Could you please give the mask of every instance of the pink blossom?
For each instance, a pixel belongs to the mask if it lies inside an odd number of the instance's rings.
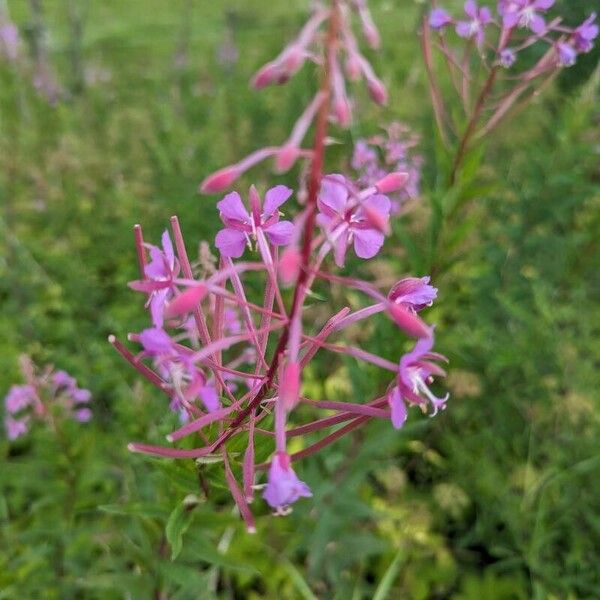
[[[485,7],[479,8],[474,0],[467,0],[464,5],[464,10],[467,16],[470,17],[470,21],[458,21],[456,24],[456,32],[460,37],[469,38],[475,38],[478,47],[482,48],[485,37],[485,27],[492,22],[492,17],[489,8]]]
[[[389,298],[394,302],[409,308],[414,311],[417,312],[427,307],[431,306],[437,295],[437,288],[429,285],[430,279],[429,275],[421,278],[411,277],[405,278],[397,282],[391,289],[389,293]]]
[[[215,244],[224,256],[238,258],[242,255],[251,236],[256,239],[259,231],[264,233],[269,241],[276,246],[287,245],[292,237],[294,225],[288,221],[279,221],[279,207],[292,195],[292,190],[282,185],[278,185],[268,190],[265,195],[265,201],[261,207],[257,192],[251,190],[251,215],[247,210],[237,192],[232,192],[217,204],[221,218],[226,227],[217,233]]]
[[[268,476],[268,482],[263,493],[263,497],[271,507],[275,509],[277,515],[286,515],[289,511],[289,506],[294,503],[301,497],[311,497],[312,493],[309,487],[299,479],[291,466],[291,461],[289,455],[284,452],[276,452],[272,460]]]
[[[319,214],[316,221],[328,234],[334,247],[334,255],[336,263],[340,267],[344,265],[346,252],[349,245],[353,244],[355,253],[359,258],[368,259],[374,257],[380,250],[383,245],[385,237],[379,228],[373,226],[372,221],[367,218],[365,208],[373,211],[384,221],[389,220],[390,202],[386,195],[375,194],[360,203],[355,202],[355,195],[350,192],[351,184],[343,175],[337,174],[324,176],[318,199]]]

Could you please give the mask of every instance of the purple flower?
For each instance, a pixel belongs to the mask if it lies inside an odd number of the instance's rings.
[[[377,153],[364,139],[360,139],[355,143],[351,164],[352,168],[356,170],[362,169],[377,161]]]
[[[434,8],[431,12],[429,18],[429,26],[434,30],[438,31],[452,22],[452,18],[444,9],[440,8]]]
[[[149,328],[142,331],[139,335],[139,341],[150,356],[157,356],[172,355],[173,349],[173,343],[170,337],[163,329],[157,328]]]
[[[57,388],[65,387],[64,388],[72,389],[76,387],[76,380],[65,371],[63,370],[59,370],[53,374],[52,381]]]
[[[35,401],[36,393],[32,385],[13,385],[5,398],[5,407],[7,412],[14,414],[22,410],[27,407]]]
[[[578,52],[588,53],[593,47],[593,42],[599,34],[599,28],[595,21],[596,17],[596,13],[592,13],[589,18],[573,31],[573,41]]]
[[[4,420],[5,427],[7,432],[8,440],[14,440],[28,432],[29,425],[28,422],[30,417],[25,417],[21,419],[15,419],[11,416],[7,415]]]
[[[511,28],[517,26],[530,29],[533,32],[539,35],[545,31],[546,27],[545,21],[538,11],[546,11],[554,4],[555,0],[505,0],[500,2],[499,7],[499,13],[503,18],[504,27]]]
[[[500,53],[499,61],[501,65],[505,68],[509,68],[515,63],[516,59],[516,55],[514,51],[505,47]]]
[[[464,5],[464,10],[466,14],[471,19],[468,21],[459,21],[456,25],[456,31],[459,36],[465,38],[475,38],[479,48],[483,45],[485,37],[485,26],[489,24],[492,20],[491,11],[486,7],[479,8],[475,0],[467,0]]]
[[[86,389],[76,388],[72,390],[71,395],[72,398],[75,403],[88,403],[91,399],[91,392]]]
[[[217,205],[222,220],[226,227],[218,232],[214,243],[224,256],[235,258],[241,257],[250,236],[256,237],[259,231],[263,233],[273,245],[279,246],[288,244],[291,239],[294,227],[290,221],[279,221],[279,207],[293,194],[292,190],[282,185],[278,185],[268,190],[265,195],[265,200],[262,206],[257,192],[252,188],[250,194],[251,214],[246,209],[238,192],[233,192],[225,196]]]
[[[434,361],[447,361],[446,357],[431,351],[433,346],[433,335],[418,340],[412,350],[401,357],[399,367],[399,374],[397,380],[397,386],[392,389],[388,395],[388,400],[392,413],[392,422],[395,428],[400,428],[406,419],[406,403],[418,405],[425,409],[429,402],[433,410],[432,417],[440,410],[444,410],[449,394],[441,398],[436,397],[428,386],[433,380],[434,376],[445,376],[445,371],[438,366]]]
[[[263,497],[270,506],[275,509],[277,515],[286,515],[289,511],[289,506],[295,502],[301,497],[311,497],[312,493],[309,487],[298,478],[291,466],[291,461],[289,455],[284,452],[276,452],[272,460],[268,476],[268,482],[264,490]]]
[[[91,420],[92,416],[92,411],[87,408],[80,408],[75,410],[73,414],[75,419],[79,422],[87,422]]]
[[[393,301],[417,312],[427,307],[431,306],[437,295],[437,288],[429,285],[430,279],[429,275],[421,278],[411,277],[405,278],[397,282],[390,291],[388,297]]]
[[[577,52],[573,46],[568,43],[562,42],[557,42],[556,47],[558,65],[562,67],[568,67],[573,66],[576,62]]]
[[[386,223],[389,218],[390,200],[385,196],[377,193],[358,204],[354,204],[354,195],[350,195],[350,183],[344,176],[337,174],[325,176],[322,181],[318,201],[319,214],[316,221],[328,234],[334,247],[334,255],[336,263],[340,267],[344,266],[346,252],[349,244],[353,243],[356,255],[361,258],[368,259],[374,257],[379,251],[383,245],[385,237],[381,230],[374,226],[373,221],[375,217]],[[372,210],[373,217],[369,216]]]
[[[0,51],[8,60],[12,62],[16,61],[18,57],[19,35],[18,29],[12,22],[2,22],[0,25]]]

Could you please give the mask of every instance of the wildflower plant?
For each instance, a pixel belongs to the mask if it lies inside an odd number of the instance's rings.
[[[6,434],[9,440],[15,440],[27,434],[35,423],[42,423],[56,430],[61,420],[69,418],[84,424],[92,418],[92,412],[89,407],[91,391],[78,387],[76,380],[66,372],[47,367],[39,371],[29,356],[23,355],[20,360],[20,367],[26,383],[12,385],[4,399],[4,423]]]
[[[595,12],[577,26],[565,24],[561,16],[551,13],[556,0],[499,0],[493,8],[479,4],[474,0],[466,0],[462,14],[451,15],[442,6],[435,6],[424,20],[422,30],[422,47],[437,126],[445,146],[456,146],[450,170],[450,184],[454,183],[470,150],[489,135],[512,112],[524,107],[564,68],[574,65],[578,55],[591,51],[599,32]],[[449,74],[454,93],[462,112],[456,113],[451,94],[443,93],[444,73]],[[434,60],[434,49],[443,57],[444,70]]]
[[[352,27],[353,13],[369,46],[379,48],[379,35],[364,0],[334,0],[327,5],[316,3],[309,19],[296,38],[277,57],[260,69],[251,82],[256,89],[286,82],[308,62],[314,63],[321,75],[319,88],[293,127],[288,139],[276,146],[258,149],[247,157],[206,177],[199,189],[206,194],[224,193],[244,172],[265,159],[272,159],[276,174],[289,170],[299,160],[306,161],[301,173],[300,194],[281,184],[262,191],[253,186],[245,193],[230,191],[215,203],[223,226],[216,234],[214,244],[220,255],[217,267],[198,273],[192,268],[177,216],[171,218],[171,231],[163,234],[160,247],[146,242],[139,224],[134,229],[141,278],[129,286],[145,295],[151,322],[146,330],[128,335],[139,347],[137,354],[113,335],[109,339],[118,352],[167,397],[172,410],[179,414],[180,426],[166,437],[172,445],[129,444],[130,450],[161,457],[194,459],[200,463],[222,461],[227,485],[250,532],[256,529],[249,506],[258,489],[275,514],[286,514],[298,499],[311,496],[310,482],[303,482],[296,473],[299,462],[375,418],[389,420],[392,427],[402,428],[411,406],[433,415],[446,408],[447,395],[437,396],[430,387],[435,377],[443,377],[445,357],[433,351],[434,329],[417,314],[432,304],[437,294],[428,277],[406,277],[388,290],[379,290],[370,282],[336,273],[334,268],[343,268],[349,252],[366,261],[380,253],[389,234],[393,199],[403,192],[411,174],[398,167],[406,157],[399,154],[366,177],[365,172],[355,180],[341,173],[324,174],[324,159],[330,123],[345,128],[353,121],[353,104],[347,91],[348,82],[363,80],[373,100],[380,105],[387,101],[387,90],[361,52]],[[389,384],[377,397],[366,400],[348,397],[344,402],[312,399],[303,393],[304,372],[318,351],[356,358],[389,373]],[[392,361],[339,339],[348,327],[379,314],[391,321],[405,335],[416,340],[410,352]],[[330,316],[320,320],[311,300],[317,287],[322,295],[335,284],[353,289],[363,296],[365,306],[357,310],[330,304]],[[258,438],[268,439],[270,456],[261,462],[257,456]],[[308,437],[298,452],[288,450],[289,439]],[[391,139],[388,151],[399,150],[399,139]],[[253,293],[257,285],[265,289],[262,301]],[[304,142],[314,122],[313,144]]]

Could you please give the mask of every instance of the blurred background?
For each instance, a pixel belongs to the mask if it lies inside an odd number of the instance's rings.
[[[197,185],[208,173],[268,143],[282,140],[313,91],[314,73],[307,67],[287,86],[257,93],[249,90],[249,77],[291,38],[304,21],[309,2],[298,0],[126,0],[3,0],[0,15],[18,25],[17,55],[1,54],[0,69],[0,395],[21,380],[18,357],[25,352],[37,363],[67,370],[92,392],[94,417],[90,423],[68,425],[62,440],[41,427],[13,443],[0,436],[0,599],[377,598],[485,600],[600,597],[600,453],[600,310],[598,235],[600,228],[600,133],[598,48],[565,72],[530,107],[506,124],[487,146],[463,220],[450,225],[437,248],[426,250],[420,233],[431,216],[429,199],[438,193],[434,126],[419,47],[418,26],[426,6],[420,2],[371,0],[374,19],[382,31],[383,50],[369,56],[391,92],[387,109],[374,108],[357,91],[361,122],[342,134],[328,156],[329,171],[346,167],[354,140],[377,133],[381,125],[402,120],[421,136],[419,151],[424,159],[421,196],[409,214],[394,224],[395,236],[370,266],[348,265],[379,283],[432,272],[440,298],[427,320],[437,323],[438,350],[450,357],[449,408],[433,420],[414,415],[400,432],[385,423],[372,424],[301,464],[301,475],[314,489],[314,502],[299,502],[287,519],[271,518],[266,507],[256,506],[258,534],[249,537],[233,511],[219,468],[205,467],[212,494],[190,515],[176,511],[185,497],[198,489],[194,465],[149,459],[127,453],[127,441],[159,441],[175,422],[162,397],[137,377],[105,341],[111,332],[122,337],[147,325],[141,298],[126,287],[138,275],[131,226],[143,223],[146,239],[157,242],[171,215],[178,214],[192,255],[202,239],[212,243],[218,219],[214,198],[198,196]],[[307,375],[306,391],[330,400],[376,393],[384,383],[368,368],[343,358],[314,363]],[[396,357],[405,343],[382,321],[356,332],[357,341],[372,351]],[[254,169],[238,186],[297,185],[297,172],[273,177],[266,166]],[[593,2],[559,1],[556,9],[571,25],[582,22]]]

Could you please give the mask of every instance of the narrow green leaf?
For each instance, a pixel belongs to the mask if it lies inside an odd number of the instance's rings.
[[[397,577],[399,570],[404,558],[405,553],[403,548],[400,548],[390,565],[386,571],[377,588],[373,597],[373,600],[386,600],[389,596],[392,587]]]

